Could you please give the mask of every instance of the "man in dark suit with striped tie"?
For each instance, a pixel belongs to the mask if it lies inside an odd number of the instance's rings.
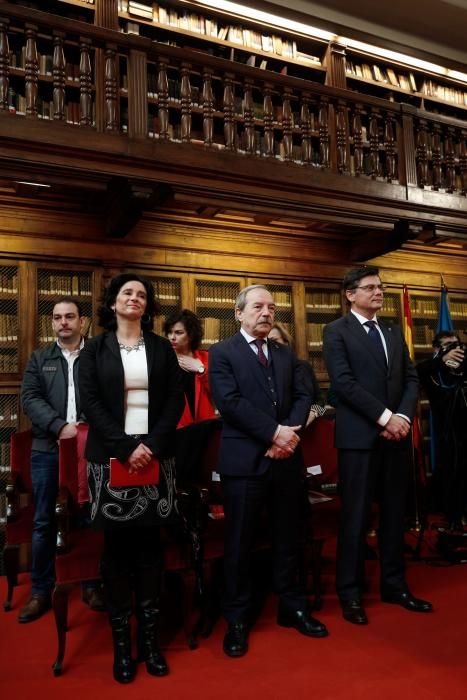
[[[266,341],[274,321],[275,306],[272,294],[262,285],[251,285],[240,292],[235,304],[235,315],[240,324],[240,331],[230,338],[214,345],[210,350],[209,375],[212,395],[224,421],[218,467],[222,482],[226,523],[225,548],[225,588],[223,608],[228,627],[224,640],[224,652],[230,656],[242,656],[248,651],[248,628],[251,609],[251,581],[249,561],[260,514],[265,502],[269,506],[273,539],[273,585],[279,597],[278,624],[296,629],[306,636],[322,637],[327,635],[326,627],[308,614],[304,593],[297,584],[297,572],[303,461],[299,446],[299,431],[306,423],[312,399],[304,384],[300,364],[289,347]]]
[[[414,415],[418,393],[418,379],[400,328],[383,324],[377,315],[383,304],[383,287],[376,266],[351,269],[343,279],[343,291],[351,313],[325,326],[323,351],[332,387],[337,399],[336,416],[336,445],[338,453],[341,506],[337,553],[336,587],[345,619],[355,624],[367,624],[367,617],[362,604],[365,540],[372,499],[376,494],[379,499],[379,543],[381,574],[380,586],[382,601],[398,604],[413,612],[429,612],[432,608],[430,603],[416,598],[411,594],[406,583],[404,565],[404,522],[409,473],[407,455],[411,424]]]

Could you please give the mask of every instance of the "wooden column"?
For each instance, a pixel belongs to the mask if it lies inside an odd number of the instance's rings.
[[[326,75],[325,84],[335,87],[346,88],[346,75],[345,68],[346,58],[345,47],[335,42],[330,42],[326,52],[325,59]]]
[[[190,79],[191,64],[187,63],[182,63],[181,68],[180,98],[181,104],[181,138],[182,142],[190,142],[191,138],[192,120],[192,93]]]
[[[95,9],[94,24],[97,26],[114,30],[118,30],[118,0],[95,0]]]
[[[212,70],[204,68],[203,73],[203,83],[202,96],[203,100],[202,104],[203,114],[203,130],[204,144],[209,147],[212,146],[213,140],[213,133],[214,123],[213,119],[214,111],[214,95],[212,85]]]
[[[252,81],[250,79],[246,78],[244,82],[244,107],[243,111],[244,115],[244,142],[243,147],[247,154],[255,154],[255,139],[254,116],[253,85]]]
[[[225,73],[224,78],[223,109],[224,115],[224,132],[225,148],[231,151],[235,151],[235,124],[236,126],[234,110],[234,75],[230,73]]]
[[[53,118],[56,120],[65,120],[65,86],[66,82],[65,71],[66,64],[64,52],[64,43],[65,33],[57,31],[54,34],[53,69]]]
[[[91,41],[87,38],[80,37],[80,126],[91,126],[92,122],[92,73],[90,53],[91,51]]]
[[[9,20],[7,19],[0,18],[0,111],[8,111],[9,70],[9,49],[8,34]]]
[[[128,134],[130,138],[145,138],[147,134],[148,122],[148,109],[147,92],[148,88],[147,73],[147,64],[146,55],[144,52],[131,49],[129,53],[128,62]]]
[[[401,106],[402,121],[401,136],[399,146],[399,182],[408,186],[417,186],[417,177],[416,152],[414,129],[414,122],[415,108],[405,104]]]
[[[34,25],[26,24],[26,44],[25,67],[25,79],[26,117],[37,117],[38,84],[39,66],[39,62],[37,48],[37,34],[38,28]]]

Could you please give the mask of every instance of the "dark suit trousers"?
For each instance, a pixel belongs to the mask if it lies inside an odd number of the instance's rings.
[[[341,508],[337,549],[336,589],[340,600],[360,599],[364,583],[364,551],[372,501],[376,497],[379,502],[379,524],[378,539],[381,571],[380,590],[393,591],[406,591],[404,557],[404,527],[409,473],[407,456],[405,450],[395,448],[382,439],[373,450],[353,450],[339,449],[339,485],[342,504]]]
[[[300,466],[285,460],[271,460],[271,466],[264,475],[248,477],[221,476],[224,495],[224,506],[226,521],[224,566],[225,570],[225,585],[223,609],[226,620],[231,623],[248,621],[252,598],[251,556],[264,506],[268,506],[272,540],[273,564],[273,588],[284,605],[293,610],[305,609],[305,595],[299,590],[297,579],[299,538],[301,525],[302,479]]]

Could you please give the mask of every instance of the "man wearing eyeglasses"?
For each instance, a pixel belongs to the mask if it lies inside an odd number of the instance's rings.
[[[337,552],[336,585],[344,619],[355,624],[367,624],[368,620],[362,603],[365,539],[372,499],[377,495],[379,502],[379,545],[381,576],[380,581],[381,597],[384,602],[398,604],[412,612],[428,612],[432,610],[431,604],[413,596],[406,583],[403,553],[405,508],[409,479],[408,452],[409,434],[418,396],[418,379],[400,328],[383,324],[377,315],[383,304],[383,286],[376,266],[351,269],[343,279],[343,292],[351,313],[325,326],[323,351],[333,390],[337,398],[336,415],[336,444],[338,454],[341,507]]]

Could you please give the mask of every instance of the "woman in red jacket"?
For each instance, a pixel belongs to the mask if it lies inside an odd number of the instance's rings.
[[[164,332],[175,350],[180,367],[183,371],[183,378],[185,397],[185,408],[177,427],[181,428],[191,424],[216,417],[212,402],[208,379],[208,352],[199,349],[202,338],[202,327],[200,319],[190,310],[185,309],[172,313],[164,322]]]

